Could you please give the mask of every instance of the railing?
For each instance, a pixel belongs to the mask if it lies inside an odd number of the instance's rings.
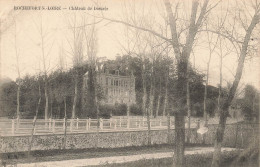
[[[50,119],[46,120],[42,119],[37,119],[33,129],[33,121],[35,120],[29,119],[8,119],[0,120],[0,136],[25,135],[30,135],[33,130],[33,134],[62,134],[66,131],[68,133],[84,133],[100,131],[116,131],[139,130],[147,130],[148,126],[146,117],[126,118],[128,117],[116,117],[118,118],[104,119],[100,118],[100,119],[70,119],[64,120],[66,119]],[[167,118],[165,117],[163,118],[150,118],[150,124],[151,130],[162,129],[167,129]],[[170,128],[174,129],[174,119],[172,116],[170,119]],[[191,124],[191,128],[197,127],[197,121],[192,120]],[[185,126],[188,127],[187,120]]]

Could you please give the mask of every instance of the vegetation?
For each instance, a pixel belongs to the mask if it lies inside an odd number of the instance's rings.
[[[71,111],[73,106],[74,86],[75,79],[74,70],[77,68],[78,74],[78,88],[80,93],[78,93],[76,115],[79,118],[88,118],[86,117],[96,118],[96,109],[93,101],[94,97],[93,86],[93,82],[89,81],[84,86],[84,76],[89,70],[86,64],[81,67],[74,67],[68,71],[57,70],[48,75],[48,84],[49,110],[50,108],[49,116],[52,118],[64,118],[66,105],[67,115],[69,119],[72,115]],[[141,75],[140,70],[140,60],[136,58],[132,58],[128,56],[120,56],[115,60],[108,60],[103,65],[110,69],[111,73],[116,72],[112,69],[120,69],[123,75],[129,75],[131,70],[136,78],[136,104],[130,105],[130,115],[142,115],[142,109],[141,111],[143,91],[142,82],[140,82]],[[44,88],[44,76],[28,76],[28,75],[20,80],[20,112],[21,118],[33,118],[35,109],[38,102],[39,91],[38,90],[38,78],[42,88]],[[193,69],[190,70],[190,88],[192,116],[202,116],[203,112],[203,91],[205,86],[203,84],[203,77],[204,75],[197,72]],[[16,107],[17,103],[16,97],[17,85],[15,81],[10,81],[0,86],[0,92],[1,100],[0,104],[1,112],[1,116],[12,118],[16,118]],[[127,107],[126,104],[115,104],[114,106],[101,104],[100,107],[100,117],[108,118],[113,115],[120,116],[126,115],[127,111]],[[213,116],[216,108],[216,102],[218,94],[217,88],[208,85],[208,95],[207,99],[208,109],[208,114]],[[175,94],[176,90],[176,74],[174,73],[174,69],[171,69],[171,74],[169,78],[169,83],[174,86],[169,87],[169,92],[168,97],[170,106],[174,106],[177,98]],[[166,78],[160,73],[164,73],[163,62],[162,62],[156,67],[159,72],[154,74],[156,78],[161,78],[161,82],[165,82]],[[158,91],[161,89],[161,94],[165,95],[165,84],[160,84],[159,80],[155,84],[155,90]],[[104,97],[102,88],[97,85],[97,95],[100,102]],[[156,106],[158,105],[157,101],[159,97],[159,93],[156,93],[154,99],[153,115],[156,115]],[[41,102],[39,109],[39,118],[44,118],[44,106]],[[152,78],[148,74],[147,79],[147,90],[148,92],[151,86],[148,81]],[[158,115],[163,115],[163,105],[159,106]],[[44,90],[45,89],[41,89],[42,99],[43,102],[45,101]],[[149,73],[149,68],[151,68],[151,64],[147,61],[147,73]],[[165,99],[164,95],[160,98],[161,104],[162,104]],[[173,108],[170,113],[172,115],[178,108]]]
[[[241,101],[241,108],[244,115],[247,120],[252,121],[254,119],[258,121],[259,121],[259,93],[256,88],[255,88],[251,85],[246,85],[245,89],[244,90],[244,96]]]

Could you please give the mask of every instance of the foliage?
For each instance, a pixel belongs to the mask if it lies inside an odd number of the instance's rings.
[[[16,83],[12,81],[10,82],[9,82],[1,84],[0,89],[0,111],[1,117],[6,117],[13,118],[15,116],[16,110]]]
[[[103,167],[103,166],[114,167],[124,166],[127,167],[140,167],[147,166],[156,167],[160,166],[171,167],[175,166],[173,162],[173,158],[162,158],[160,159],[146,159],[140,160],[133,162],[129,162],[121,164],[112,164],[100,165]],[[208,153],[210,154],[198,154],[186,155],[185,158],[185,167],[207,167],[211,165],[212,157],[212,153]],[[230,166],[231,164],[239,154],[239,152],[237,151],[233,151],[229,152],[223,152],[222,158],[221,161],[221,166]],[[240,163],[235,165],[241,167],[244,165],[248,165],[249,163],[242,164]],[[250,163],[255,165],[253,166],[257,166],[257,162],[255,159],[254,161]]]
[[[256,118],[257,121],[259,117],[259,93],[256,88],[255,88],[251,85],[246,85],[245,89],[244,90],[244,97],[242,98],[242,102],[241,106],[242,110],[243,113],[246,118],[246,119],[251,120],[254,118]]]
[[[97,118],[95,102],[94,73],[95,72],[86,65],[78,67],[74,67],[67,71],[56,70],[48,75],[49,99],[50,118],[63,118],[65,115],[65,107],[66,105],[67,117],[70,118],[71,116],[72,105],[74,94],[75,77],[78,77],[78,91],[79,91],[77,100],[76,117],[83,118]],[[176,106],[178,97],[176,95],[176,70],[173,64],[173,59],[163,57],[159,60],[156,60],[154,64],[155,89],[154,106],[154,113],[156,108],[158,98],[160,93],[161,99],[159,109],[159,115],[162,115],[163,107],[163,103],[165,99],[165,84],[167,75],[167,69],[169,66],[169,83],[168,92],[169,106],[168,108],[172,115],[177,108]],[[121,75],[129,75],[133,72],[135,79],[136,104],[130,106],[130,114],[135,115],[141,115],[143,111],[141,111],[143,91],[141,67],[142,63],[140,57],[133,57],[126,55],[119,56],[114,60],[108,60],[104,63],[104,67],[112,73],[117,69],[119,69]],[[33,118],[38,99],[39,93],[38,91],[40,86],[42,97],[42,102],[39,111],[39,118],[43,117],[44,103],[44,87],[43,76],[25,76],[21,81],[21,94],[20,98],[21,108],[21,113],[23,118]],[[190,83],[191,104],[192,114],[194,116],[201,116],[203,108],[203,95],[204,89],[203,80],[204,74],[199,73],[194,69],[190,69],[189,73]],[[16,103],[16,93],[17,87],[14,82],[9,82],[7,85],[3,85],[1,91],[2,100],[8,100],[8,103],[1,103],[2,110],[1,116],[15,117]],[[107,117],[111,115],[126,115],[127,111],[127,106],[124,104],[116,104],[115,106],[111,106],[100,104],[100,117]],[[214,109],[218,92],[217,88],[208,85],[208,111],[210,115],[214,115]],[[151,84],[151,67],[152,65],[148,58],[145,60],[146,68],[145,74],[146,72],[147,93],[150,89]],[[98,102],[100,102],[105,98],[103,90],[101,86],[97,84],[96,91]],[[149,93],[148,93],[147,102],[149,102]]]
[[[133,115],[142,115],[142,110],[141,106],[136,104],[132,104],[131,106],[130,104],[130,114]]]

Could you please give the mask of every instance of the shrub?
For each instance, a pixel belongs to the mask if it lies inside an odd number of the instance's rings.
[[[131,115],[142,115],[142,110],[140,106],[136,104],[132,104],[131,106],[130,104],[130,111]]]

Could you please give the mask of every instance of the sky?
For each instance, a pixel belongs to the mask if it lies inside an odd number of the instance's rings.
[[[100,15],[100,11],[86,10],[88,11],[71,11],[67,8],[78,6],[88,8],[101,7],[108,8],[108,10],[103,11],[103,15],[108,18],[122,19],[127,12],[126,8],[132,8],[130,0],[121,1],[117,0],[86,1],[78,0],[73,1],[71,0],[48,0],[44,1],[18,0],[9,1],[5,0],[0,0],[0,12],[1,26],[7,23],[9,28],[1,34],[1,42],[0,46],[1,52],[1,65],[2,77],[8,77],[14,80],[17,78],[17,68],[14,37],[14,25],[12,21],[12,17],[8,16],[8,12],[16,15],[17,43],[17,49],[19,56],[19,65],[22,77],[27,74],[33,75],[42,70],[41,45],[41,40],[39,30],[40,24],[42,19],[43,31],[46,35],[44,45],[46,56],[46,62],[48,71],[54,70],[58,67],[60,48],[63,47],[64,61],[68,69],[72,64],[72,59],[70,45],[72,39],[72,35],[68,25],[68,19],[72,18],[73,12],[88,17],[90,22],[94,19],[89,15]],[[121,24],[111,23],[104,21],[96,25],[98,42],[97,57],[106,57],[113,60],[117,54],[121,55],[125,54],[124,50],[121,45],[127,46],[124,34],[125,27]],[[246,61],[240,85],[252,84],[259,89],[260,83],[259,77],[260,75],[260,56],[258,51],[253,58]],[[148,1],[144,0],[136,2],[136,13],[128,13],[138,15],[141,11],[143,4],[145,4],[145,13],[158,23],[163,13],[163,9],[157,1]],[[209,55],[209,49],[198,44],[194,49],[191,59],[192,64],[201,72],[206,72],[206,66]],[[237,65],[237,56],[231,54],[224,57],[223,72],[224,84],[233,81],[235,72]],[[216,86],[219,82],[219,56],[213,53],[210,65],[209,78],[209,84]],[[57,10],[34,11],[32,10],[18,10],[14,11],[14,6],[42,6],[47,7],[56,6],[67,9]],[[187,9],[191,4],[189,0],[184,1]],[[200,38],[206,38],[204,33]],[[185,17],[190,16],[187,12]],[[216,13],[221,12],[216,9]]]

